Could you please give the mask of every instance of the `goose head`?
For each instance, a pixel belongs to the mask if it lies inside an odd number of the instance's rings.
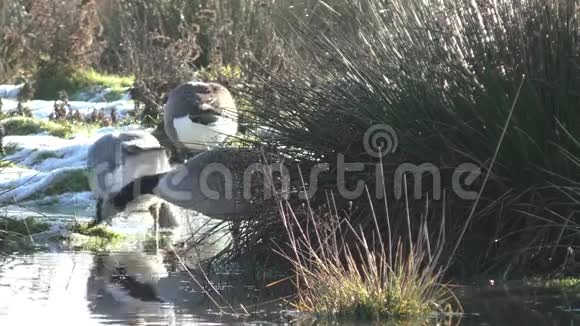
[[[219,117],[223,117],[233,119],[237,119],[237,113],[234,101],[229,91],[222,85],[215,83],[199,83],[199,82],[192,85],[199,104],[199,111],[189,115],[192,121],[200,124],[207,125],[217,122]]]
[[[238,113],[233,97],[227,88],[217,83],[195,82],[189,82],[179,86],[169,94],[164,110],[164,125],[166,134],[173,143],[180,147],[195,150],[208,150],[223,143],[227,137],[235,135],[238,129]]]

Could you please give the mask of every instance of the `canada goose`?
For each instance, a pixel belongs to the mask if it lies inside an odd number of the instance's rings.
[[[246,187],[251,185],[245,174],[241,176],[229,171],[226,165],[237,164],[243,164],[247,162],[258,162],[260,156],[255,153],[249,153],[248,157],[244,158],[244,153],[230,150],[213,150],[201,153],[192,158],[182,165],[170,171],[142,177],[128,184],[117,193],[111,194],[111,200],[117,209],[123,209],[134,202],[140,200],[139,198],[153,194],[173,204],[187,209],[191,209],[208,217],[225,220],[239,220],[241,216],[251,216],[258,205],[252,204],[251,198],[247,198]]]
[[[220,145],[230,136],[234,136],[238,129],[238,114],[232,95],[225,87],[217,83],[209,83],[193,81],[181,85],[171,91],[168,96],[164,109],[164,128],[167,136],[180,151],[186,150],[198,152],[214,148]]]
[[[128,131],[105,135],[93,144],[88,151],[87,164],[89,172],[89,182],[93,193],[97,200],[96,218],[94,223],[98,224],[104,221],[109,221],[118,212],[107,199],[109,194],[117,192],[124,186],[134,180],[145,175],[165,172],[171,169],[166,153],[155,137],[145,131]],[[154,217],[161,227],[176,227],[178,223],[172,212],[169,203],[160,203],[158,198],[151,196],[146,198],[142,203],[146,208],[157,207],[160,215],[153,214],[157,210],[150,210]]]
[[[163,261],[163,256],[148,254],[141,252],[120,252],[94,256],[90,276],[87,281],[87,299],[90,303],[90,308],[94,313],[109,319],[132,325],[136,324],[143,325],[156,324],[175,325],[175,314],[173,300],[165,282],[169,277],[167,269]]]
[[[161,302],[165,301],[159,295],[155,286],[160,279],[167,276],[167,271],[161,255],[151,255],[140,252],[128,252],[126,253],[114,253],[106,255],[100,255],[96,256],[96,260],[97,276],[102,278],[106,286],[106,290],[112,295],[115,300],[122,303],[137,304],[145,302]]]

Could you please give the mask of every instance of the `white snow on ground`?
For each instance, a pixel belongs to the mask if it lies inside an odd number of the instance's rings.
[[[102,88],[96,92],[92,92],[82,93],[77,96],[76,99],[94,103],[97,102],[106,102],[106,99],[107,95],[113,91],[111,88]],[[121,101],[127,101],[131,100],[130,94],[129,91],[130,88],[126,88],[125,93],[120,100]]]
[[[138,126],[128,126],[120,128],[107,127],[99,129],[92,135],[78,135],[72,139],[62,139],[57,137],[45,135],[10,136],[4,138],[4,146],[13,146],[18,149],[15,153],[4,158],[4,159],[28,168],[29,169],[15,168],[10,168],[3,172],[0,178],[0,203],[15,202],[21,201],[26,199],[55,182],[67,177],[70,173],[85,169],[88,150],[91,145],[103,135],[122,130],[129,130],[138,129]]]
[[[89,91],[78,94],[74,98],[80,101],[91,102],[91,103],[102,102],[106,102],[106,96],[112,92],[112,88],[104,88],[99,86],[95,86]],[[17,85],[0,85],[0,98],[5,99],[16,99],[24,86],[24,84],[19,84]],[[131,89],[128,87],[125,89],[125,93],[120,100],[123,101],[131,101],[129,90]]]
[[[93,220],[95,215],[95,200],[91,192],[69,193],[30,200],[31,197],[55,182],[67,177],[70,173],[85,169],[88,149],[96,140],[107,134],[127,130],[144,129],[139,126],[125,126],[123,127],[106,127],[95,130],[89,134],[85,131],[76,135],[71,139],[64,139],[44,134],[20,136],[6,136],[3,140],[5,147],[13,147],[17,150],[12,154],[1,159],[17,163],[19,166],[3,168],[0,174],[0,202],[4,214],[16,218],[24,218],[30,216],[45,216],[51,221],[61,221],[65,222]],[[87,101],[69,101],[73,109],[78,109],[81,114],[88,115],[95,109],[104,109],[108,112],[115,107],[120,119],[135,108],[128,93],[120,101],[110,102],[99,102],[109,90],[104,90],[92,97],[86,96]],[[194,233],[203,234],[214,226],[218,222],[191,211],[184,211],[180,214],[182,219],[181,227],[174,231],[174,239],[184,240]],[[113,230],[125,233],[141,233],[151,228],[153,220],[148,212],[142,213],[128,212],[113,222]],[[7,112],[16,108],[17,104],[16,98],[23,85],[0,85],[0,95],[3,105],[2,111]],[[26,103],[35,118],[46,119],[53,112],[54,101],[33,100]],[[219,239],[211,239],[220,243],[230,241],[226,234],[220,234]]]
[[[95,201],[91,192],[87,191],[86,192],[72,193],[66,193],[54,196],[48,196],[41,199],[36,200],[28,202],[28,204],[36,206],[51,205],[58,202],[58,205],[65,207],[74,207],[80,205],[84,205],[88,203],[94,204]]]
[[[0,98],[6,99],[10,98],[15,99],[19,94],[24,84],[19,84],[21,85],[0,85]]]
[[[89,135],[86,131],[78,134],[72,139],[64,139],[43,134],[19,136],[6,136],[3,140],[5,146],[17,148],[15,153],[2,159],[16,163],[18,167],[5,168],[0,175],[0,203],[11,203],[25,200],[45,188],[52,183],[61,180],[71,173],[85,168],[88,149],[95,141],[104,135],[118,131],[127,130],[142,129],[138,126],[127,126],[123,127],[109,127],[98,129]],[[134,104],[127,94],[122,100],[113,102],[96,102],[110,91],[105,89],[86,101],[73,101],[69,102],[73,110],[77,110],[84,115],[90,115],[94,109],[103,109],[109,113],[114,107],[121,119],[134,109]],[[2,108],[5,113],[17,108],[18,103],[16,99],[23,85],[0,85],[0,98],[2,98]],[[54,101],[33,100],[26,103],[35,118],[40,119],[48,119],[54,108]],[[59,198],[59,202],[67,201],[63,198]]]
[[[91,192],[82,192],[78,193],[66,193],[54,196],[48,196],[41,199],[29,201],[23,203],[10,205],[3,207],[0,212],[4,215],[12,218],[21,219],[32,216],[42,216],[54,222],[63,222],[66,224],[76,221],[87,222],[94,220],[95,212],[95,202]]]
[[[79,170],[84,171],[84,167],[73,167],[71,168],[59,168],[47,173],[37,173],[31,176],[25,176],[0,186],[9,190],[3,191],[0,195],[0,203],[15,202],[19,202],[28,198],[41,191],[54,183],[62,180],[69,176],[71,172],[74,172]]]
[[[117,115],[121,118],[125,117],[128,113],[134,109],[134,102],[131,100],[129,92],[125,93],[121,100],[109,102],[105,100],[106,95],[112,91],[109,88],[100,90],[96,93],[87,92],[86,94],[81,94],[79,97],[86,99],[86,101],[70,101],[69,104],[73,110],[78,110],[82,115],[87,116],[91,114],[94,109],[99,110],[103,109],[106,113],[110,113],[113,108],[117,110]],[[23,84],[19,85],[0,85],[0,99],[2,99],[2,111],[9,112],[17,108],[18,104],[17,97],[23,86]],[[25,102],[25,106],[32,111],[33,117],[41,119],[47,119],[54,109],[54,101],[36,100]]]
[[[7,183],[13,180],[20,178],[25,175],[32,175],[34,171],[30,169],[25,167],[3,167],[2,170],[0,174],[0,184],[3,183]]]
[[[131,125],[120,127],[106,127],[95,130],[89,136],[86,132],[77,134],[73,139],[64,139],[44,134],[20,136],[6,136],[3,143],[8,147],[13,146],[17,148],[17,152],[4,158],[5,159],[28,167],[32,167],[36,170],[45,172],[64,167],[77,167],[86,166],[86,158],[89,147],[98,139],[107,134],[121,131],[132,130],[139,130],[143,129],[136,125]]]
[[[132,111],[134,108],[134,102],[130,100],[118,100],[120,101],[106,102],[92,102],[72,101],[68,102],[73,110],[79,110],[79,113],[85,116],[90,115],[94,109],[100,110],[103,109],[106,113],[110,113],[113,108],[115,108],[119,117],[122,118],[126,116],[128,112]],[[54,101],[37,100],[33,100],[25,103],[26,106],[32,111],[33,117],[41,119],[47,119],[54,109]],[[2,109],[4,112],[8,112],[17,108],[18,102],[14,99],[2,99],[3,104]]]

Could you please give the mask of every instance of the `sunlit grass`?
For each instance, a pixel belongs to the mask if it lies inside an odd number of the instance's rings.
[[[0,159],[0,169],[7,168],[16,168],[20,166],[16,163],[11,161],[5,160]]]
[[[34,162],[33,164],[37,164],[41,163],[46,160],[52,158],[58,158],[60,157],[57,153],[48,151],[41,153],[35,157]]]
[[[58,195],[66,193],[72,193],[88,191],[90,190],[90,187],[86,171],[82,169],[76,170],[71,170],[66,176],[61,178],[57,181],[52,183],[46,188],[42,192],[44,196],[51,196]]]
[[[70,234],[62,240],[66,243],[67,246],[74,250],[97,252],[101,252],[113,249],[121,243],[124,238],[122,234],[113,231],[105,225],[97,225],[95,226],[88,223],[75,223],[68,227]]]
[[[96,124],[78,123],[68,121],[56,122],[46,120],[27,117],[14,117],[4,120],[3,122],[7,135],[12,135],[19,136],[39,134],[45,132],[49,135],[60,138],[69,139],[80,133],[90,134],[100,127]]]
[[[108,227],[101,225],[96,225],[94,226],[88,223],[77,223],[68,227],[71,232],[91,237],[97,237],[108,240],[114,240],[122,238],[122,235],[109,229]]]
[[[56,196],[68,193],[74,193],[90,191],[90,186],[87,173],[85,169],[77,169],[64,172],[65,174],[59,177],[43,189],[39,190],[26,199],[33,200],[37,200],[49,196]]]
[[[455,297],[449,288],[442,284],[442,272],[439,268],[438,259],[441,252],[441,243],[433,248],[429,245],[429,235],[421,231],[414,243],[395,241],[384,243],[379,232],[366,236],[355,226],[351,225],[347,218],[341,218],[336,212],[324,218],[324,222],[311,214],[310,235],[299,225],[299,220],[290,207],[281,205],[281,212],[290,240],[291,253],[282,253],[292,264],[295,274],[295,283],[298,293],[293,305],[301,312],[311,313],[324,318],[356,319],[369,320],[428,318],[432,313],[440,313],[452,310],[452,304],[459,306]]]
[[[37,79],[37,86],[35,95],[38,99],[51,100],[57,100],[59,92],[64,91],[73,99],[82,92],[88,91],[93,87],[98,87],[102,89],[110,89],[111,93],[102,100],[118,100],[134,82],[134,76],[123,76],[101,73],[92,69],[76,69],[68,67],[47,67],[38,71]]]
[[[553,279],[545,281],[544,285],[549,288],[557,288],[561,289],[574,288],[580,290],[580,278],[576,277],[565,277],[563,278]]]
[[[118,89],[127,88],[132,86],[134,82],[134,76],[123,76],[108,74],[101,73],[96,71],[97,70],[89,69],[87,70],[78,70],[75,74],[75,78],[79,80],[79,82],[88,85],[94,85],[101,86],[114,89]]]

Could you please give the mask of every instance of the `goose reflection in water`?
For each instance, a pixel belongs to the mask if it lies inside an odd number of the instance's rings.
[[[114,253],[106,255],[98,255],[94,257],[94,264],[87,282],[87,299],[90,303],[90,308],[94,314],[99,315],[107,321],[120,321],[134,325],[176,325],[174,306],[170,298],[165,298],[160,287],[160,280],[167,278],[168,274],[161,255],[151,255],[139,252],[130,253]]]

